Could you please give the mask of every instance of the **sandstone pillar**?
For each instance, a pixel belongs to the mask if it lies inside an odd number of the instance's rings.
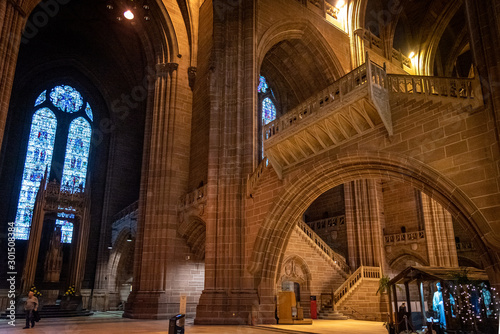
[[[451,214],[444,209],[441,205],[425,194],[421,192],[422,201],[422,205],[424,220],[426,237],[429,261],[429,265],[433,266],[452,267],[458,267],[458,260],[455,243],[452,218]]]
[[[205,267],[205,287],[199,301],[195,323],[200,324],[245,324],[250,322],[252,309],[258,309],[258,297],[253,277],[249,277],[245,267],[245,200],[243,196],[247,176],[252,170],[256,156],[253,151],[254,125],[256,121],[254,105],[257,73],[254,72],[253,46],[254,14],[254,1],[245,1],[229,6],[223,1],[215,0],[213,4],[213,41],[214,47],[212,69],[210,76],[210,129],[208,161],[207,205]]]
[[[384,267],[385,257],[382,239],[382,234],[383,218],[381,214],[381,201],[382,195],[380,182],[376,180],[356,180],[345,184],[344,189],[345,195],[346,221],[348,244],[348,260],[352,270],[362,266],[377,266]]]
[[[187,73],[184,86],[179,83],[179,63],[163,63],[156,66],[156,73],[152,111],[147,114],[140,199],[134,263],[133,287],[126,304],[124,316],[134,318],[164,319],[178,312],[179,299],[171,285],[176,273],[176,268],[172,261],[176,255],[177,229],[177,215],[176,208],[179,197],[185,193],[188,171],[188,153],[190,131],[188,114],[183,114],[191,107],[188,100],[177,103],[178,90],[188,91]]]
[[[21,6],[14,1],[0,1],[0,146],[1,148],[5,128],[14,76],[21,39],[22,30],[26,19],[27,14]]]

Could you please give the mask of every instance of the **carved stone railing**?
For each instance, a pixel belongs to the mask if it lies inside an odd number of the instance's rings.
[[[205,184],[199,188],[185,195],[180,197],[178,204],[177,209],[179,213],[187,211],[193,208],[200,209],[200,207],[203,207],[206,202],[207,198],[207,185]]]
[[[384,55],[383,44],[383,40],[366,29],[361,28],[353,32],[365,41],[365,48],[370,49],[383,56],[384,56],[392,62],[390,63],[394,63],[403,69],[407,68],[412,69],[412,64],[411,59],[399,50],[393,49],[390,56]]]
[[[317,14],[325,18],[331,17],[332,19],[339,20],[340,9],[335,6],[331,5],[328,1],[322,0],[297,0],[297,2],[306,7],[310,9]]]
[[[483,105],[480,81],[476,78],[451,78],[424,76],[400,75],[391,74],[387,76],[389,93],[400,93],[410,95],[443,100],[444,102],[452,100],[456,102],[466,103],[476,107]]]
[[[345,224],[345,218],[344,214],[339,216],[331,217],[313,221],[311,222],[307,222],[307,224],[313,231],[326,228],[337,227]]]
[[[263,126],[263,135],[264,149],[269,160],[281,180],[283,169],[326,150],[335,147],[352,138],[368,132],[383,124],[391,136],[392,134],[392,124],[387,87],[387,75],[384,69],[369,60],[367,55],[367,62],[355,69],[279,118]]]
[[[124,217],[138,210],[138,201],[135,201],[123,209],[113,216],[113,221],[115,221],[119,220]]]
[[[361,266],[339,287],[335,291],[333,294],[334,303],[337,305],[341,303],[354,288],[364,280],[379,280],[382,276],[381,267],[375,267]]]
[[[247,180],[247,196],[251,196],[251,195],[264,171],[266,167],[268,167],[269,162],[268,161],[267,157],[264,157],[264,158],[259,164],[252,174],[249,174]]]
[[[457,252],[461,252],[474,251],[475,249],[475,247],[473,243],[471,242],[457,242],[456,244],[456,248]]]
[[[399,244],[404,243],[404,244],[422,241],[425,240],[425,232],[426,231],[423,230],[419,231],[403,233],[389,235],[385,235],[384,238],[384,244],[386,245]]]
[[[346,276],[350,274],[350,268],[346,262],[346,258],[337,253],[327,244],[303,221],[299,220],[298,222],[298,226],[316,245],[323,253],[333,260],[336,265],[341,269]]]
[[[286,114],[263,126],[264,140],[268,140],[279,133],[299,123],[303,122],[328,104],[337,104],[341,102],[357,88],[367,84],[367,77],[366,64],[363,64],[343,77],[338,80],[327,88],[306,101]]]
[[[80,188],[61,187],[61,185],[55,181],[47,183],[45,190],[45,199],[44,210],[47,212],[55,212],[81,215],[84,210],[87,198],[87,194]]]

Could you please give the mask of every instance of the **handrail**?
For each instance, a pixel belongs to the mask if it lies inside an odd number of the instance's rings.
[[[303,221],[299,220],[298,222],[298,226],[317,246],[329,257],[334,261],[347,276],[350,272],[350,268],[346,262],[345,257],[337,253],[327,244]]]
[[[382,277],[381,268],[379,267],[360,266],[342,285],[335,290],[334,295],[334,301],[335,305],[339,304],[351,289],[352,289],[360,282],[364,279],[379,279]]]
[[[419,231],[409,232],[396,234],[388,235],[384,235],[384,243],[387,244],[405,243],[412,242],[416,242],[425,239],[425,233],[424,229]]]
[[[477,89],[476,79],[466,78],[453,78],[429,76],[403,75],[392,74],[388,74],[388,87],[389,93],[395,93],[416,94],[435,97],[448,97],[465,100],[481,100],[482,98]]]
[[[193,206],[205,200],[206,200],[207,185],[205,184],[195,190],[180,197],[179,201],[178,208],[180,211],[184,210],[189,207]]]
[[[250,196],[258,181],[262,175],[265,168],[266,167],[268,166],[269,162],[267,157],[264,157],[264,158],[259,164],[252,174],[249,174],[247,178],[247,196]]]
[[[475,250],[474,244],[471,242],[457,242],[456,245],[456,250],[459,251],[470,251]]]
[[[307,225],[314,231],[317,229],[321,229],[323,228],[340,226],[345,224],[345,215],[340,215],[338,216],[330,217],[322,219],[309,222],[307,222]]]
[[[340,103],[351,93],[359,87],[364,85],[368,82],[367,73],[367,64],[365,63],[342,77],[326,88],[319,93],[308,99],[297,107],[284,115],[267,124],[263,125],[263,140],[266,141],[278,133],[283,131],[320,110],[331,103]]]
[[[113,222],[114,222],[120,219],[137,210],[138,210],[138,201],[135,201],[123,209],[113,216]]]

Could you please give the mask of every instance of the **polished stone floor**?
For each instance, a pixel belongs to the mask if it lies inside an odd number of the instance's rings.
[[[97,333],[123,334],[134,333],[168,333],[168,320],[139,320],[122,318],[122,312],[97,312],[93,316],[73,318],[43,319],[32,329],[24,329],[24,319],[17,319],[15,328],[9,325],[6,320],[0,320],[0,333],[62,333],[90,334]],[[374,334],[383,334],[387,333],[381,322],[376,322],[349,320],[340,321],[314,320],[313,325],[286,325],[258,326],[254,327],[246,326],[195,326],[188,318],[185,329],[185,334],[204,334],[208,333],[225,334],[238,334],[295,333],[302,334],[306,333],[323,334],[331,333]]]

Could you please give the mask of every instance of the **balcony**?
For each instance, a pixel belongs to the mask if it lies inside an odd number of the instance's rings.
[[[316,95],[310,98],[283,116],[263,126],[264,149],[267,157],[281,180],[283,170],[305,160],[315,156],[344,143],[351,139],[367,133],[380,126],[385,126],[388,133],[392,136],[392,124],[389,103],[387,75],[385,70],[369,61],[349,73]]]

